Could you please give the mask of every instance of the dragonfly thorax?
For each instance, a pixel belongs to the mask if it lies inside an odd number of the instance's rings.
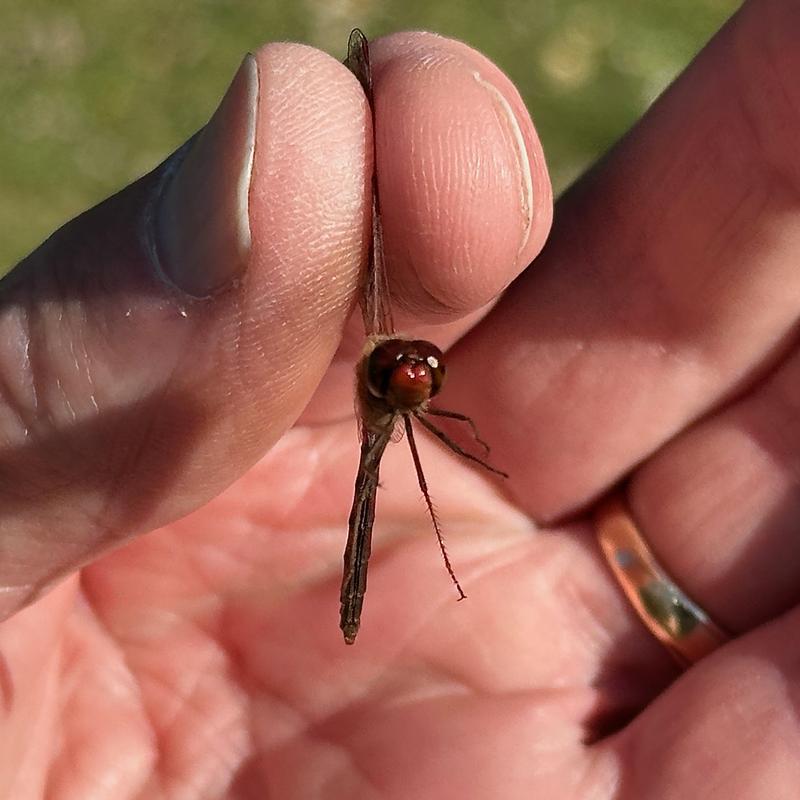
[[[445,377],[445,369],[442,352],[432,343],[422,340],[409,340],[392,338],[378,343],[367,357],[365,367],[367,389],[372,397],[380,399],[391,409],[400,413],[421,408],[440,391]]]

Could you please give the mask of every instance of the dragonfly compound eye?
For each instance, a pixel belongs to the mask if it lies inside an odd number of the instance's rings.
[[[441,389],[443,385],[446,373],[446,368],[444,362],[444,357],[442,351],[432,343],[422,340],[417,340],[411,343],[418,357],[425,361],[431,372],[431,386],[430,397],[435,396]]]
[[[441,351],[430,343],[420,340],[414,341],[391,339],[377,345],[370,355],[367,364],[367,382],[369,390],[372,395],[383,399],[392,407],[398,410],[412,410],[419,407],[439,391],[443,383],[445,371]]]

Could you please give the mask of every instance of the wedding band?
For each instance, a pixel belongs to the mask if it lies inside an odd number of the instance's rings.
[[[656,560],[620,496],[613,496],[601,502],[595,514],[596,531],[601,548],[615,577],[629,601],[646,627],[672,654],[684,668],[697,662],[727,642],[730,637],[694,602],[675,584]]]

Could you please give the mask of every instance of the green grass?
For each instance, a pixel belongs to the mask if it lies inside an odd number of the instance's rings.
[[[415,0],[401,4],[350,0],[308,0],[303,4],[242,0],[162,3],[151,0],[74,0],[29,0],[3,12],[0,33],[0,266],[14,263],[63,222],[152,168],[207,120],[245,52],[265,41],[288,39],[307,42],[342,57],[349,29],[358,24],[372,38],[394,30],[429,29],[466,41],[492,58],[518,85],[540,131],[556,187],[560,189],[626,130],[670,80],[681,70],[736,7],[732,0],[669,0],[646,2],[627,0],[543,0],[539,2]]]

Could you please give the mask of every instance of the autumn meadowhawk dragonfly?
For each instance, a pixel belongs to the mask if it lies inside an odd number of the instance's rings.
[[[445,375],[443,355],[439,348],[427,341],[403,338],[396,335],[390,305],[384,255],[377,177],[372,171],[372,234],[367,267],[360,301],[367,340],[356,370],[356,398],[360,421],[361,452],[345,552],[341,595],[340,624],[346,644],[353,644],[357,636],[366,588],[381,457],[396,432],[406,434],[420,487],[423,494],[447,571],[461,599],[466,597],[452,567],[422,469],[412,427],[412,418],[456,453],[503,477],[509,477],[480,457],[466,451],[428,419],[430,415],[445,417],[466,423],[487,457],[489,448],[480,438],[472,420],[465,415],[432,407],[428,402],[441,390]],[[368,101],[374,129],[375,121],[370,60],[367,38],[356,28],[350,36],[345,64],[360,81]]]

